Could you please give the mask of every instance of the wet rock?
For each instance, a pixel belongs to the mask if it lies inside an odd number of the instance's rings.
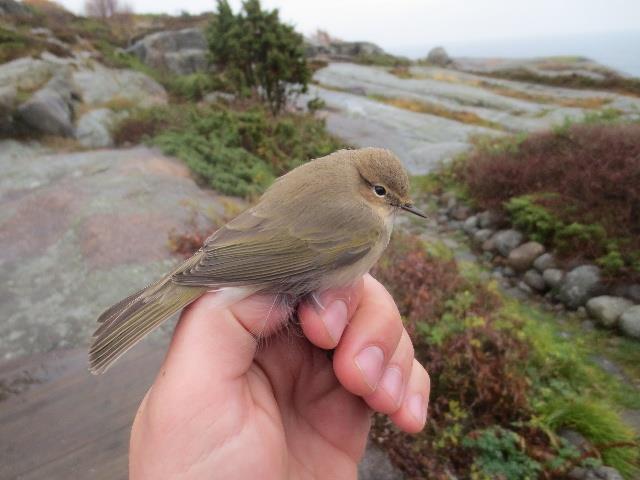
[[[552,289],[558,289],[560,286],[564,277],[564,272],[559,269],[552,268],[544,271],[543,274],[543,278],[548,286]]]
[[[477,231],[478,225],[478,220],[477,216],[473,215],[472,215],[465,220],[463,224],[463,229],[467,234],[472,235]]]
[[[207,70],[208,65],[207,56],[207,42],[203,31],[199,28],[187,28],[187,29],[158,32],[146,36],[127,49],[127,52],[134,54],[145,63],[155,68],[168,70],[179,75],[184,75]]]
[[[439,46],[430,50],[426,58],[428,62],[436,66],[445,67],[453,63],[451,59],[444,48]]]
[[[539,292],[543,292],[547,286],[541,274],[537,270],[531,269],[526,272],[523,277],[523,281],[530,287],[535,290]]]
[[[508,256],[508,264],[517,271],[524,271],[530,268],[536,258],[540,256],[544,251],[544,246],[537,242],[532,241],[523,244],[511,250]]]
[[[601,325],[607,327],[612,327],[616,325],[620,316],[627,310],[633,306],[632,302],[624,298],[605,295],[603,296],[595,297],[588,300],[586,307],[590,315]]]
[[[620,316],[619,320],[619,324],[620,328],[624,334],[633,338],[640,339],[640,305],[636,305],[628,309]]]
[[[575,268],[567,273],[562,282],[558,297],[560,301],[570,308],[575,309],[582,305],[584,305],[589,298],[599,293],[602,288],[600,273],[600,269],[592,265],[585,265]]]
[[[495,248],[503,257],[508,257],[510,252],[515,248],[522,243],[523,237],[522,233],[518,231],[511,229],[498,231],[492,238],[495,243]]]
[[[43,88],[39,90],[28,100],[18,107],[17,113],[20,121],[30,128],[44,134],[67,136],[73,136],[74,132],[73,121],[72,87],[67,78],[63,76],[55,76]]]
[[[113,145],[113,140],[111,134],[111,128],[116,114],[110,109],[103,108],[90,111],[81,116],[77,123],[76,132],[76,137],[83,146],[91,148],[101,148],[108,147]]]
[[[544,253],[534,260],[533,267],[541,273],[548,269],[556,267],[556,263],[555,259],[553,255],[547,252],[548,253]]]
[[[511,268],[510,267],[506,267],[502,269],[504,276],[509,277],[514,277],[516,272]]]

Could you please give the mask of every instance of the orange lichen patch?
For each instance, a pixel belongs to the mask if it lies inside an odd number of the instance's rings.
[[[403,98],[386,97],[381,95],[370,95],[370,98],[393,106],[414,112],[433,115],[468,124],[476,125],[497,130],[506,130],[502,125],[483,118],[472,112],[457,110],[452,110],[440,105],[421,101],[413,99]]]
[[[603,97],[563,98],[546,95],[528,93],[528,92],[507,87],[507,86],[482,81],[478,82],[476,81],[474,86],[480,86],[500,95],[529,101],[537,103],[551,104],[555,104],[566,107],[582,108],[587,109],[599,109],[611,102],[611,99]]]

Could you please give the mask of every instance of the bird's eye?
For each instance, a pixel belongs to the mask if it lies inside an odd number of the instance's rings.
[[[376,195],[382,197],[386,195],[386,190],[383,186],[377,185],[376,184],[373,188],[374,191]]]

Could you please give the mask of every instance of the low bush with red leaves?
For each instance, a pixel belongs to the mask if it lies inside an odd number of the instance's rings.
[[[455,165],[455,173],[479,208],[504,209],[512,199],[525,198],[533,204],[531,208],[542,207],[552,220],[551,231],[545,233],[544,238],[551,247],[566,246],[563,250],[571,255],[580,254],[593,260],[602,257],[603,262],[612,264],[618,270],[640,272],[640,124],[576,124],[552,131],[533,134],[523,139],[519,137],[489,140],[479,144],[466,160]],[[538,232],[534,215],[528,233],[535,236]],[[549,228],[549,222],[544,222],[544,226]],[[523,214],[531,214],[524,209]]]

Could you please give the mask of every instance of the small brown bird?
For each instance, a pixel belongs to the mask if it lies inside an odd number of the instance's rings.
[[[276,180],[255,206],[247,210],[214,233],[195,254],[159,281],[117,303],[100,315],[89,353],[91,373],[102,373],[118,358],[171,315],[210,290],[217,291],[222,304],[229,304],[255,293],[275,294],[293,305],[305,297],[332,288],[350,285],[374,265],[388,244],[396,211],[403,209],[425,218],[412,204],[409,198],[409,178],[400,160],[391,151],[375,148],[341,151],[310,161]]]

